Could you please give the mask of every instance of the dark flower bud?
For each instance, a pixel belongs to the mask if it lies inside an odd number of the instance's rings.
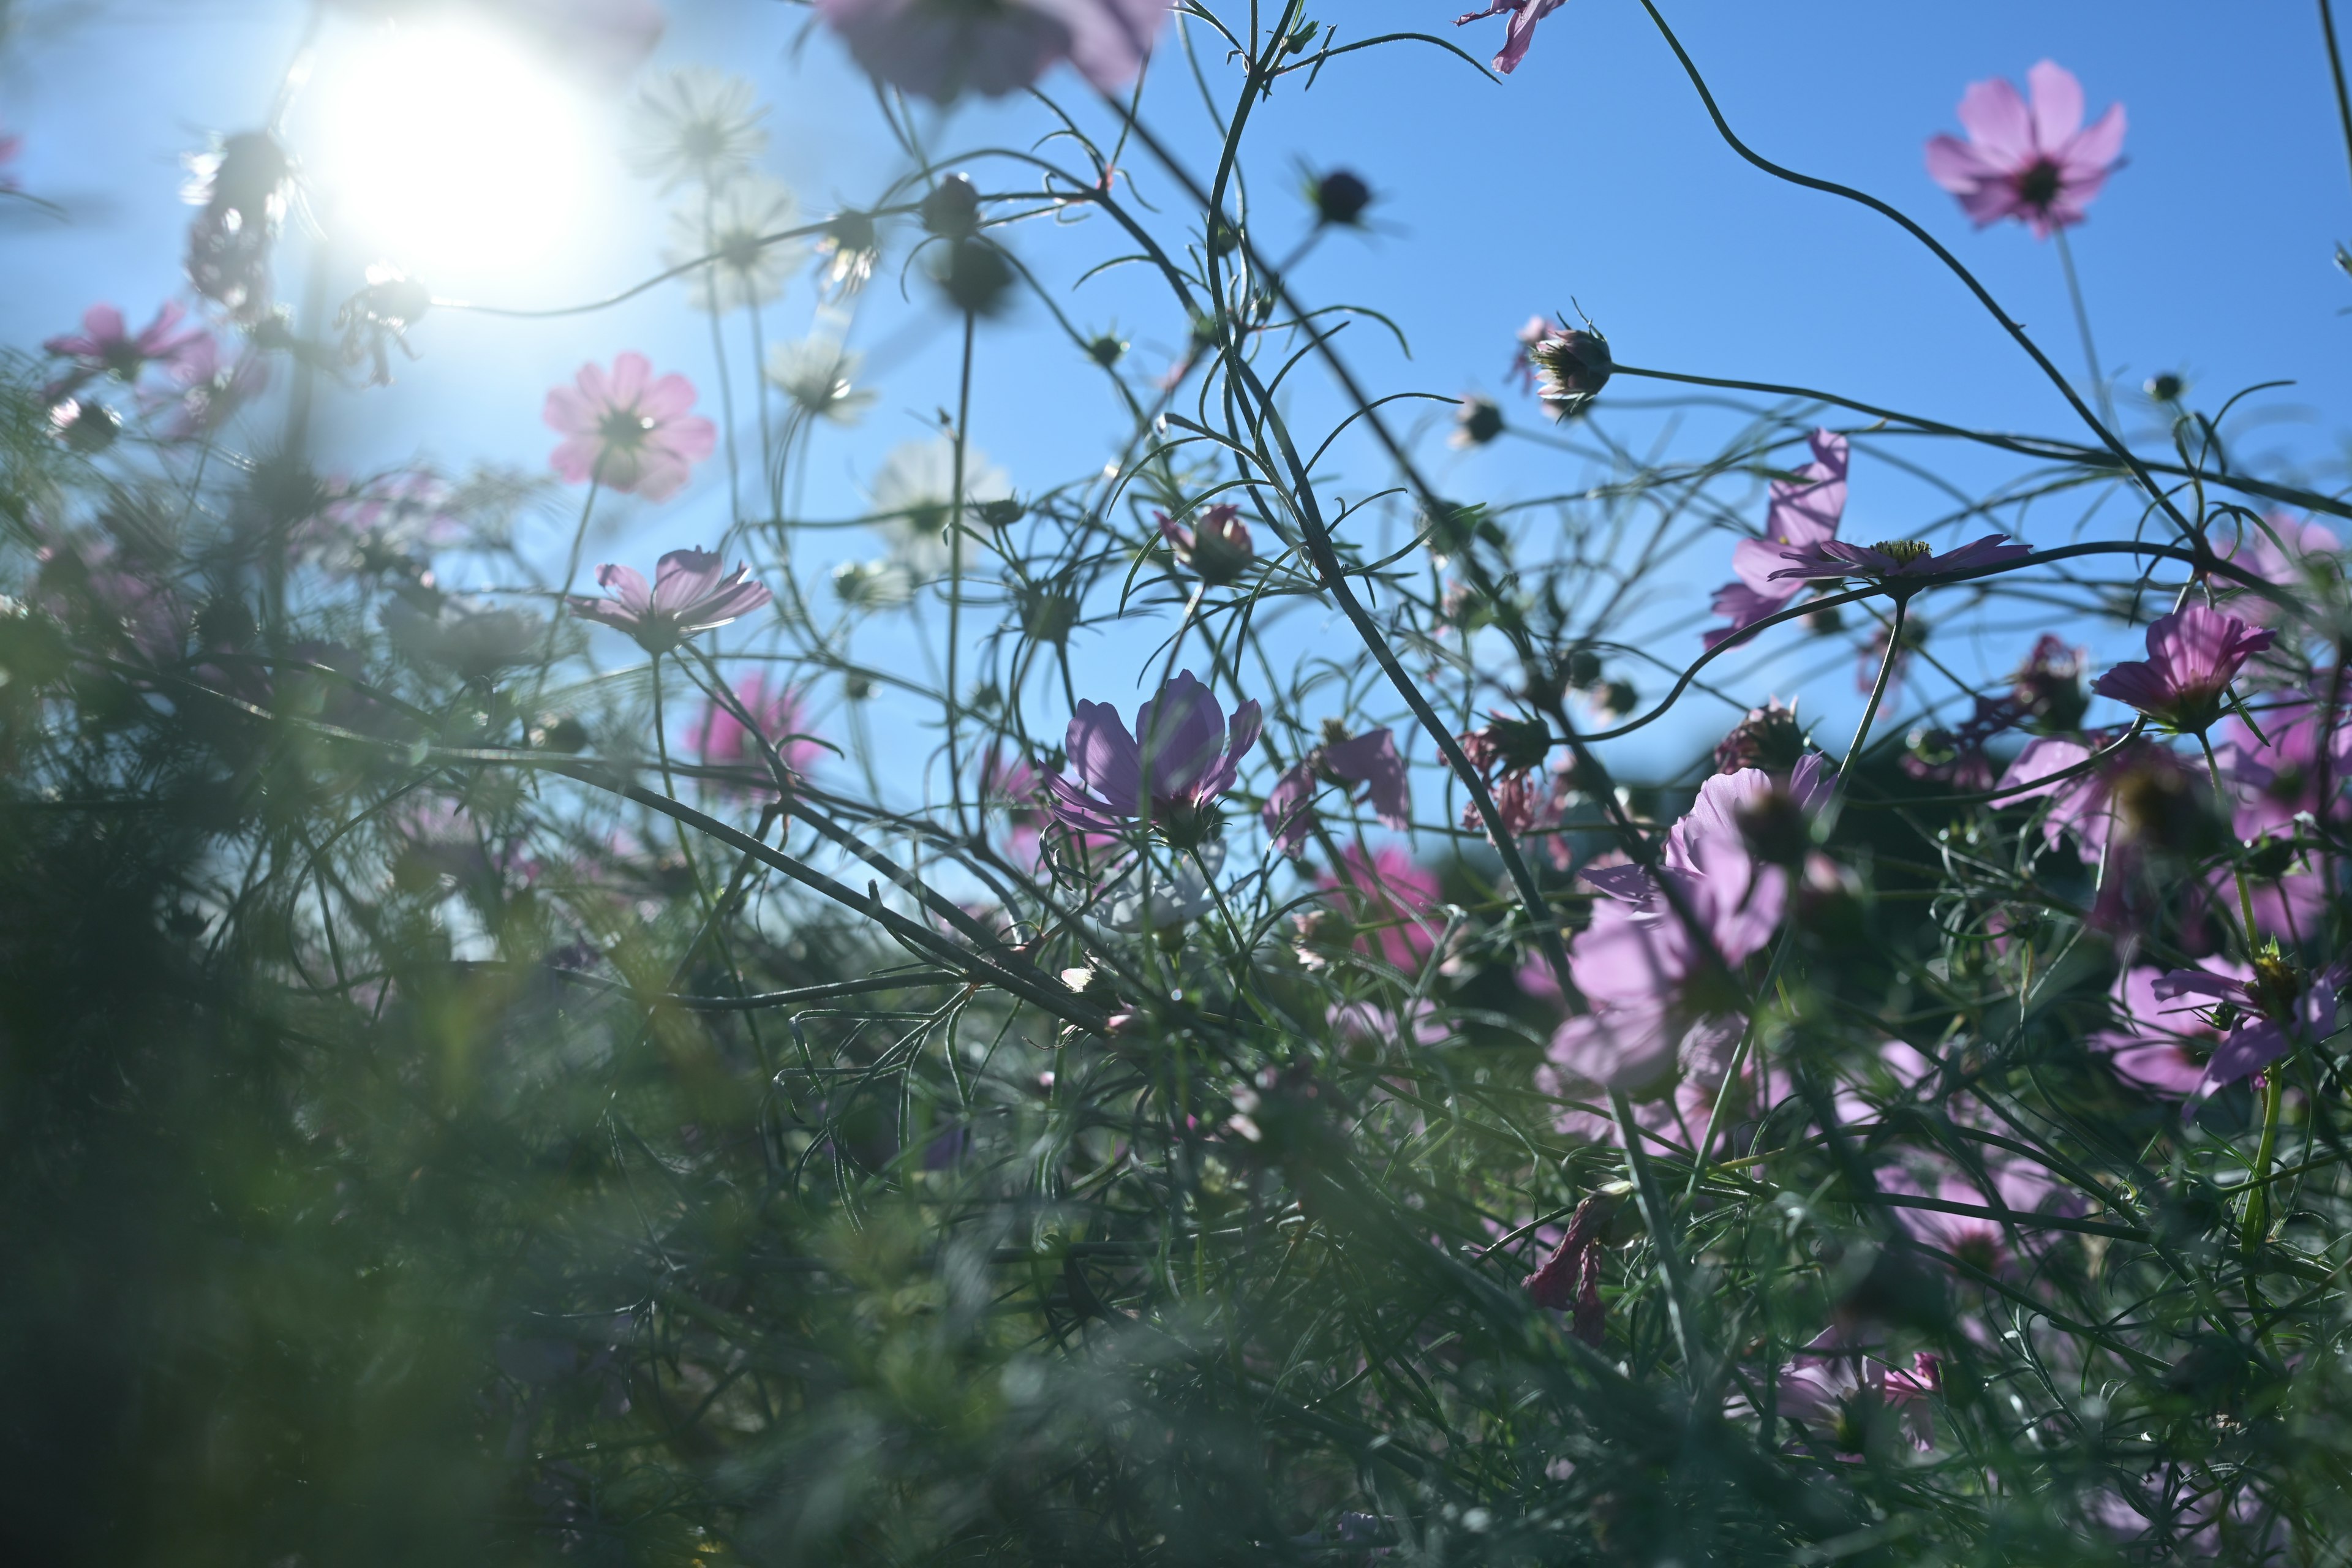
[[[1454,435],[1451,437],[1452,444],[1458,447],[1483,446],[1495,440],[1505,428],[1504,416],[1499,405],[1490,400],[1474,395],[1464,399],[1457,412]]]
[[[852,210],[841,213],[827,221],[815,247],[826,281],[844,293],[856,292],[869,278],[881,252],[877,227],[871,215]]]
[[[1355,226],[1372,201],[1372,193],[1362,179],[1349,171],[1336,170],[1324,175],[1313,184],[1311,195],[1320,224]]]
[[[2298,847],[2293,838],[2276,838],[2267,834],[2248,845],[2244,864],[2248,875],[2261,879],[2273,880],[2282,877],[2294,866],[2299,853]]]
[[[919,205],[919,217],[927,232],[952,240],[965,239],[979,232],[980,200],[975,187],[966,176],[953,174],[940,182],[923,199]]]
[[[68,398],[52,407],[49,417],[52,429],[69,449],[86,455],[93,455],[110,447],[120,433],[121,418],[111,409],[94,400]]]
[[[1079,616],[1076,598],[1061,589],[1038,584],[1023,588],[1017,597],[1023,632],[1034,641],[1059,646],[1066,641]]]
[[[1727,773],[1752,767],[1783,776],[1792,770],[1806,752],[1806,740],[1793,708],[1780,704],[1775,698],[1760,708],[1752,710],[1717,746],[1715,755],[1718,772]]]
[[[1538,395],[1562,420],[1580,412],[1601,390],[1613,373],[1613,362],[1606,338],[1596,331],[1566,328],[1548,334],[1529,346],[1527,354],[1538,375]]]
[[[2144,384],[2145,393],[2154,401],[2164,404],[2177,404],[2187,392],[2187,384],[2184,378],[2177,373],[2166,372],[2149,377]]]
[[[861,702],[871,697],[874,689],[872,679],[857,672],[844,676],[843,684],[843,692],[845,699],[854,702]]]
[[[1600,656],[1589,647],[1579,646],[1568,651],[1562,660],[1561,668],[1565,684],[1571,688],[1581,689],[1598,685],[1604,676]]]
[[[1091,340],[1087,346],[1087,354],[1097,364],[1107,369],[1116,364],[1127,353],[1129,343],[1113,333],[1104,333]]]
[[[1001,309],[1014,276],[1011,263],[998,247],[983,239],[970,237],[950,246],[944,259],[935,266],[933,277],[956,309],[972,315],[992,315]]]
[[[579,720],[570,714],[544,716],[529,732],[530,744],[535,749],[571,754],[585,750],[591,736]]]
[[[1026,505],[1014,499],[1007,497],[981,502],[973,510],[980,521],[992,529],[1008,528],[1018,522],[1026,513]]]
[[[207,647],[240,650],[249,647],[257,634],[257,626],[252,614],[241,598],[233,594],[209,599],[199,610],[195,621],[195,629],[200,642]]]
[[[1621,679],[1611,681],[1601,688],[1597,706],[1603,717],[1612,720],[1622,719],[1633,711],[1638,703],[1638,692],[1631,682]]]

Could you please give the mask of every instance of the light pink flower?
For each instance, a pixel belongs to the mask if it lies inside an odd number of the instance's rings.
[[[1339,866],[1318,876],[1318,883],[1348,905],[1350,922],[1360,930],[1353,945],[1360,951],[1378,955],[1408,974],[1418,971],[1434,949],[1444,921],[1436,913],[1441,889],[1435,874],[1416,863],[1406,850],[1391,844],[1369,857],[1351,844],[1341,850]]]
[[[1869,1447],[1874,1428],[1889,1414],[1896,1415],[1913,1447],[1925,1453],[1934,1447],[1930,1398],[1941,1391],[1940,1365],[1932,1354],[1919,1353],[1907,1372],[1843,1341],[1840,1331],[1832,1330],[1818,1337],[1780,1369],[1775,1380],[1775,1414],[1802,1429],[1819,1444],[1842,1455],[1861,1455]],[[1734,1413],[1748,1413],[1743,1400]]]
[[[619,353],[610,373],[592,362],[579,370],[575,386],[550,389],[543,408],[543,421],[566,437],[550,457],[552,467],[568,483],[595,482],[607,489],[640,494],[649,500],[664,500],[684,486],[694,464],[709,457],[716,447],[717,431],[711,421],[688,414],[697,398],[689,379],[675,372],[654,379],[648,359],[634,351]]]
[[[1795,470],[1792,479],[1771,481],[1767,519],[1761,537],[1743,540],[1734,548],[1733,563],[1738,581],[1718,590],[1711,608],[1731,623],[1706,632],[1704,645],[1711,648],[1785,607],[1800,590],[1798,584],[1776,581],[1777,569],[1786,563],[1784,552],[1809,548],[1835,538],[1846,501],[1850,455],[1847,438],[1826,429],[1815,429],[1810,439],[1814,460]]]
[[[42,345],[47,353],[74,361],[67,374],[43,390],[45,398],[66,397],[95,376],[110,374],[124,383],[134,383],[151,363],[173,373],[193,363],[198,342],[209,337],[201,328],[176,331],[185,310],[175,301],[166,301],[151,322],[135,335],[129,331],[121,312],[110,303],[94,304],[85,311],[81,331],[52,337]]]
[[[747,775],[746,781],[730,781],[730,787],[772,789],[774,780],[767,754],[771,747],[792,774],[805,774],[825,753],[825,748],[805,731],[801,694],[789,685],[771,689],[764,676],[755,675],[733,687],[738,705],[758,724],[756,736],[725,703],[710,701],[689,734],[689,742],[705,764],[738,770]]]
[[[1282,776],[1267,797],[1261,816],[1280,851],[1295,857],[1300,854],[1318,821],[1313,800],[1318,779],[1328,781],[1347,790],[1352,798],[1360,789],[1382,825],[1402,832],[1411,827],[1407,770],[1396,749],[1391,731],[1381,729],[1318,746]]]
[[[2249,658],[2271,646],[2276,634],[2267,629],[2257,630],[2239,617],[2194,604],[2152,622],[2146,635],[2149,658],[2118,664],[2094,683],[2094,691],[2117,700],[2180,731],[2201,732],[2220,717],[2221,696]]]
[[[1234,583],[1248,567],[1254,556],[1252,535],[1236,505],[1216,504],[1202,510],[1194,526],[1187,528],[1162,512],[1156,513],[1160,531],[1174,552],[1180,563],[1193,570],[1204,583],[1219,586]]]
[[[2005,78],[1971,83],[1958,110],[1969,141],[1940,133],[1927,142],[1927,162],[1929,174],[1957,198],[1979,228],[2011,216],[2028,224],[2038,239],[2083,221],[2087,205],[2119,163],[2126,125],[2124,107],[2116,103],[2088,129],[2082,127],[2084,107],[2081,86],[2072,73],[2046,59],[2030,70],[2031,107]]]
[[[1045,780],[1054,813],[1063,824],[1079,832],[1117,833],[1131,819],[1158,825],[1183,847],[1197,845],[1214,832],[1213,802],[1234,785],[1240,763],[1256,742],[1261,726],[1260,706],[1254,699],[1238,705],[1229,727],[1213,693],[1187,671],[1180,672],[1138,710],[1139,742],[1111,705],[1080,700],[1066,737],[1066,751],[1085,788],[1055,773]]]
[[[1567,0],[1491,0],[1485,9],[1464,15],[1456,19],[1456,26],[1507,12],[1510,16],[1503,47],[1491,61],[1496,71],[1507,75],[1512,73],[1527,54],[1538,23],[1565,4]]]
[[[1066,58],[1091,85],[1108,92],[1134,79],[1171,8],[1171,0],[816,0],[817,13],[844,40],[859,64],[877,78],[918,95],[943,101],[971,90],[995,98],[1028,87],[1057,61]]]
[[[670,651],[689,637],[723,626],[769,604],[773,596],[764,585],[748,581],[748,567],[740,564],[730,573],[723,569],[723,558],[712,552],[691,549],[668,552],[658,560],[655,584],[649,587],[641,574],[627,566],[605,563],[597,569],[597,582],[611,594],[606,599],[572,595],[566,602],[573,614],[625,632],[653,654]]]
[[[2340,540],[2328,527],[2314,522],[2302,522],[2280,512],[2266,518],[2267,528],[2243,524],[2227,559],[2249,568],[2268,582],[2284,589],[2306,591],[2316,584],[2341,574]],[[2232,608],[2252,621],[2267,622],[2280,616],[2279,606],[2256,594],[2243,592],[2232,598]]]
[[[2121,747],[2095,766],[2084,767],[2109,737],[2092,735],[2081,740],[2044,736],[2029,742],[2005,772],[1999,786],[2014,801],[2047,796],[2052,804],[2043,820],[2043,838],[2053,847],[2071,831],[2083,862],[2102,868],[2091,923],[2110,931],[2132,929],[2158,904],[2175,900],[2178,888],[2155,886],[2144,873],[2151,848],[2178,853],[2193,847],[2211,808],[2205,772],[2169,749],[2141,740]]]
[[[1012,844],[1026,858],[1034,859],[1042,830],[1050,818],[1042,775],[1025,758],[1015,752],[1009,757],[1000,751],[992,751],[982,762],[981,773],[982,804],[1003,810],[1010,821]]]
[[[198,337],[174,363],[166,384],[142,385],[138,394],[143,411],[160,421],[155,431],[160,439],[172,442],[197,440],[215,433],[238,410],[266,390],[269,378],[268,363],[260,355],[248,352],[240,353],[234,363],[223,365],[217,342],[208,333]]]

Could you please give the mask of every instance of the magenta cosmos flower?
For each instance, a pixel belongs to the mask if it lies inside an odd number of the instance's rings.
[[[550,457],[552,467],[569,483],[589,482],[659,501],[684,487],[693,465],[711,455],[718,432],[710,420],[689,415],[697,395],[691,381],[676,372],[654,378],[648,359],[634,351],[619,353],[610,373],[592,362],[580,369],[574,386],[550,389],[543,408],[543,421],[566,437]]]
[[[1507,75],[1514,71],[1529,49],[1537,25],[1565,4],[1567,0],[1492,0],[1485,9],[1469,13],[1456,18],[1456,26],[1507,13],[1510,16],[1503,47],[1491,62],[1497,72]]]
[[[1390,730],[1381,729],[1347,739],[1333,739],[1315,748],[1282,776],[1265,800],[1262,816],[1277,847],[1286,855],[1299,856],[1318,821],[1313,799],[1319,782],[1328,782],[1341,787],[1353,798],[1360,791],[1383,826],[1402,832],[1411,826],[1407,771]]]
[[[1442,893],[1437,876],[1416,863],[1402,847],[1387,845],[1368,858],[1359,847],[1350,844],[1341,849],[1339,867],[1320,873],[1317,883],[1344,907],[1354,931],[1355,950],[1380,956],[1402,972],[1416,973],[1433,951],[1446,921],[1438,911]],[[1317,918],[1302,917],[1302,927]]]
[[[1761,538],[1742,540],[1735,548],[1732,564],[1738,580],[1718,590],[1711,606],[1716,613],[1728,617],[1730,624],[1706,632],[1704,645],[1711,648],[1785,607],[1800,590],[1799,584],[1777,581],[1777,569],[1786,564],[1788,550],[1805,550],[1835,538],[1846,500],[1850,455],[1847,438],[1825,429],[1816,429],[1809,439],[1814,460],[1795,470],[1791,479],[1773,481],[1769,487],[1767,520]]]
[[[1054,814],[1065,826],[1082,833],[1116,833],[1137,818],[1159,827],[1179,847],[1193,847],[1213,835],[1218,822],[1213,802],[1234,784],[1240,763],[1258,740],[1262,714],[1255,699],[1239,704],[1229,726],[1215,696],[1189,671],[1182,671],[1138,710],[1137,735],[1131,735],[1113,706],[1081,700],[1066,735],[1066,751],[1085,788],[1055,773],[1045,780]]]
[[[2164,973],[2153,967],[2132,967],[2119,973],[2112,991],[2117,1025],[2090,1037],[2085,1043],[2090,1050],[2105,1058],[2118,1079],[2139,1089],[2166,1099],[2183,1100],[2197,1092],[2204,1079],[2204,1060],[2223,1037],[2198,1005],[2182,997],[2159,995],[2156,989]],[[2237,983],[2251,981],[2254,973],[2244,965],[2222,959],[2209,959],[2209,973]]]
[[[884,81],[940,102],[970,90],[995,98],[1027,87],[1064,58],[1093,85],[1108,92],[1133,80],[1171,7],[1170,0],[815,0],[818,14],[844,40],[859,65]]]
[[[1220,504],[1204,509],[1192,528],[1176,521],[1163,512],[1156,513],[1159,531],[1173,551],[1180,563],[1193,570],[1204,583],[1213,585],[1230,584],[1241,576],[1254,558],[1252,535],[1236,505]]]
[[[773,595],[764,585],[748,581],[748,568],[740,563],[730,573],[723,570],[723,559],[715,553],[691,549],[669,552],[660,558],[651,587],[635,569],[613,563],[600,564],[596,576],[611,596],[600,599],[572,595],[566,602],[573,614],[627,633],[651,654],[668,652],[690,637],[730,623],[770,603]]]
[[[2203,1100],[2221,1088],[2245,1078],[2285,1056],[2296,1044],[2324,1039],[2335,1032],[2337,1021],[2337,995],[2352,974],[2342,963],[2307,977],[2273,953],[2257,954],[2250,979],[2200,969],[2170,971],[2155,981],[2150,991],[2159,1003],[2200,996],[2206,1023],[2221,1037],[2184,1108],[2184,1116],[2192,1116]]]
[[[1958,110],[1969,141],[1940,133],[1927,142],[1927,163],[1930,174],[1955,196],[1979,228],[2011,216],[2029,225],[2038,239],[2081,222],[2089,203],[2119,163],[2126,117],[2120,102],[2084,130],[2083,89],[2072,73],[2046,59],[2030,70],[2031,107],[2006,79],[1994,79],[1970,84]]]
[[[2179,731],[2201,733],[2220,717],[2221,696],[2249,658],[2271,646],[2275,635],[2269,629],[2255,629],[2241,618],[2201,605],[2192,605],[2155,620],[2147,632],[2147,659],[2117,664],[2094,683],[2093,690],[2125,703]]]
[[[1861,577],[1889,584],[1975,569],[2030,555],[2030,547],[2008,542],[2006,535],[1994,534],[1942,553],[1920,541],[1887,541],[1869,545],[1853,544],[1832,538],[1779,552],[1785,564],[1769,574],[1769,579],[1800,583]]]
[[[166,301],[151,322],[136,334],[130,333],[121,310],[106,302],[90,306],[82,316],[82,331],[52,337],[42,345],[49,354],[70,359],[73,363],[67,374],[44,390],[45,397],[67,396],[95,376],[110,374],[124,383],[135,382],[150,363],[175,372],[193,363],[198,342],[208,338],[201,328],[177,331],[185,311],[176,301]]]
[[[789,685],[771,689],[764,677],[755,675],[733,687],[737,705],[758,724],[756,736],[726,703],[710,701],[689,736],[692,746],[706,764],[740,771],[764,787],[773,782],[766,753],[772,748],[793,774],[805,773],[824,753],[825,748],[805,731],[801,695]],[[730,781],[736,787],[744,787],[748,781]]]

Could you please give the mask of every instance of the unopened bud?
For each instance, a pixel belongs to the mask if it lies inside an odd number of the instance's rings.
[[[979,229],[979,195],[971,182],[962,174],[950,174],[926,195],[919,205],[919,218],[928,232],[954,241],[971,237]]]

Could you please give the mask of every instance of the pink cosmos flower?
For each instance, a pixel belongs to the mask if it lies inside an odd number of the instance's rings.
[[[1924,1454],[1935,1446],[1930,1399],[1941,1391],[1940,1363],[1931,1353],[1917,1354],[1909,1371],[1897,1368],[1846,1342],[1835,1329],[1820,1335],[1780,1369],[1775,1380],[1777,1416],[1802,1428],[1818,1445],[1843,1455],[1861,1455],[1871,1447],[1874,1432],[1890,1414],[1896,1415],[1912,1446]]]
[[[2184,1100],[2196,1093],[2204,1080],[2204,1061],[2223,1036],[2196,1003],[2157,994],[2161,970],[2145,966],[2125,969],[2116,978],[2112,993],[2117,1017],[2116,1026],[2089,1037],[2087,1048],[2105,1058],[2117,1077],[2133,1087],[2165,1099]],[[2207,960],[2208,971],[2240,983],[2252,980],[2252,970],[2225,959]]]
[[[1424,1045],[1440,1043],[1449,1037],[1451,1032],[1438,1017],[1435,1005],[1424,999],[1411,1003],[1402,1019],[1391,1010],[1369,1002],[1335,1003],[1327,1008],[1326,1022],[1342,1040],[1377,1043],[1395,1039],[1405,1034],[1408,1023],[1412,1040]]]
[[[2031,547],[2009,542],[2004,535],[1995,534],[1948,552],[1937,552],[1920,541],[1895,541],[1859,546],[1832,538],[1780,552],[1786,564],[1769,574],[1771,579],[1799,582],[1864,577],[1885,582],[1925,577],[1975,569],[2029,555]]]
[[[2183,1110],[2184,1117],[2193,1116],[2202,1101],[2221,1087],[2242,1079],[2284,1057],[2299,1043],[2321,1040],[2334,1033],[2337,1021],[2337,994],[2352,978],[2352,966],[2338,963],[2307,977],[2279,958],[2264,954],[2256,956],[2251,977],[2242,978],[2208,969],[2170,971],[2155,981],[2150,989],[2157,1001],[2172,1002],[2186,996],[2204,997],[2205,1021],[2223,1037],[2208,1060]]]
[[[13,193],[21,189],[14,166],[21,154],[23,144],[22,135],[0,134],[0,192]]]
[[[1511,74],[1528,53],[1538,24],[1565,4],[1567,0],[1491,0],[1485,9],[1457,17],[1456,26],[1509,12],[1505,45],[1491,63],[1497,73]]]
[[[1055,817],[1079,832],[1118,833],[1130,819],[1160,826],[1179,847],[1194,847],[1214,833],[1214,801],[1233,786],[1241,762],[1256,742],[1262,722],[1259,704],[1252,699],[1238,705],[1230,727],[1214,695],[1188,670],[1179,673],[1137,711],[1138,741],[1111,705],[1081,700],[1066,735],[1066,751],[1085,788],[1055,773],[1045,780]]]
[[[1011,823],[1011,843],[1025,860],[1035,858],[1042,829],[1050,819],[1042,775],[1022,756],[992,750],[981,766],[981,789],[982,804],[1003,810]]]
[[[2046,59],[2030,70],[2031,108],[2005,78],[1971,83],[1958,110],[1969,141],[1940,133],[1927,142],[1927,163],[1932,177],[1958,198],[1979,228],[2011,216],[2028,224],[2038,239],[2083,221],[2087,205],[2119,163],[2126,120],[2119,102],[2086,130],[2082,126],[2084,106],[2081,86],[2072,73]]]
[[[1733,565],[1738,580],[1718,590],[1711,608],[1729,618],[1730,624],[1706,632],[1704,645],[1711,648],[1785,607],[1800,590],[1797,584],[1776,581],[1776,569],[1786,563],[1785,551],[1807,549],[1835,538],[1846,500],[1850,455],[1847,438],[1826,429],[1815,429],[1810,439],[1814,460],[1794,471],[1795,478],[1770,483],[1767,518],[1761,538],[1744,539],[1734,548]]]
[[[1254,553],[1251,533],[1236,505],[1220,504],[1206,508],[1191,529],[1171,519],[1165,512],[1155,513],[1160,531],[1174,552],[1180,563],[1193,570],[1204,583],[1219,586],[1235,582],[1251,563]]]
[[[2249,658],[2271,646],[2276,635],[2269,629],[2256,630],[2240,617],[2194,604],[2152,622],[2146,635],[2149,658],[2118,664],[2094,683],[2094,691],[2117,700],[2182,732],[2202,732],[2220,717],[2221,696]]]
[[[143,385],[137,390],[142,407],[152,417],[161,419],[155,434],[167,442],[198,441],[221,428],[236,412],[264,392],[269,381],[268,363],[257,353],[243,353],[232,363],[223,364],[219,346],[209,334],[201,334],[175,359],[167,384]]]
[[[1392,731],[1383,729],[1317,746],[1284,774],[1267,796],[1262,815],[1267,830],[1283,854],[1299,856],[1319,820],[1312,801],[1318,781],[1328,781],[1345,789],[1352,798],[1360,788],[1382,825],[1402,832],[1411,827],[1407,770],[1396,749]]]
[[[81,332],[63,334],[46,341],[43,346],[48,354],[69,358],[75,363],[65,375],[44,389],[44,397],[54,399],[68,395],[95,376],[110,374],[124,383],[135,383],[149,364],[158,364],[173,373],[193,363],[196,344],[209,336],[200,328],[176,331],[185,310],[175,301],[166,301],[151,322],[135,335],[130,333],[121,310],[108,303],[94,304],[85,311]]]
[[[2244,525],[2228,557],[2281,588],[2305,590],[2342,574],[2341,543],[2332,530],[2315,522],[2301,522],[2280,512],[2266,518],[2267,529]],[[2279,606],[2254,593],[2242,592],[2232,599],[2232,607],[2252,621],[2265,622],[2279,616]]]
[[[772,789],[774,780],[766,752],[772,747],[792,774],[805,774],[825,753],[825,748],[805,731],[801,695],[793,687],[779,685],[772,690],[764,676],[754,675],[732,688],[739,706],[758,724],[756,736],[725,703],[710,701],[688,735],[690,743],[705,764],[733,769],[746,777],[721,787]]]
[[[610,374],[593,362],[581,367],[574,386],[550,389],[543,408],[543,421],[566,437],[550,457],[552,467],[569,483],[593,482],[658,502],[684,487],[692,467],[714,451],[718,434],[711,421],[688,414],[697,398],[689,379],[674,372],[653,379],[649,361],[640,353],[625,352],[617,356]]]
[[[721,556],[697,549],[668,552],[659,559],[652,587],[635,569],[609,563],[598,566],[597,582],[611,593],[608,598],[571,595],[566,602],[572,614],[627,633],[650,653],[667,653],[692,636],[723,626],[769,604],[773,596],[765,586],[748,581],[748,567],[740,563],[731,573],[725,572]]]
[[[859,65],[879,79],[920,96],[944,102],[968,90],[996,98],[1027,87],[1064,58],[1098,89],[1112,91],[1135,79],[1171,7],[1171,0],[816,0],[817,13],[844,40]]]
[[[1369,856],[1351,844],[1341,850],[1339,866],[1320,875],[1318,882],[1348,906],[1349,920],[1359,930],[1353,944],[1357,950],[1380,956],[1407,973],[1416,973],[1434,950],[1444,921],[1436,912],[1441,890],[1436,875],[1414,861],[1406,850],[1391,844]]]

